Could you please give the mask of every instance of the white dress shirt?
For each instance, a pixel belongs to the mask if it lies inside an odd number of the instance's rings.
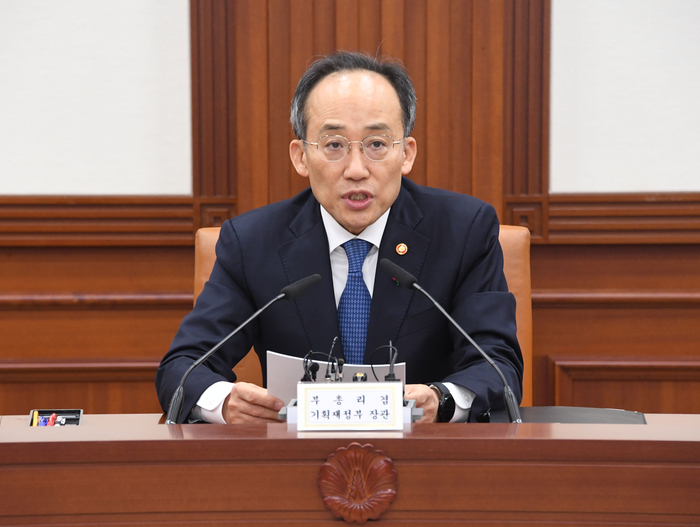
[[[354,238],[361,239],[373,244],[363,263],[362,271],[364,280],[368,290],[372,296],[377,269],[379,248],[389,215],[390,209],[385,212],[378,220],[356,236],[345,229],[321,206],[321,215],[327,235],[336,307],[337,307],[346,284],[349,266],[348,259],[342,244]],[[234,383],[222,381],[212,385],[201,395],[189,417],[189,421],[204,420],[211,423],[225,424],[222,412],[223,404]],[[475,394],[466,388],[448,382],[444,384],[449,390],[455,401],[455,414],[450,422],[466,422]]]

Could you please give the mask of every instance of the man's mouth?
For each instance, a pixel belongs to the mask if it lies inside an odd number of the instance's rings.
[[[350,192],[344,195],[343,198],[348,207],[353,210],[363,210],[371,204],[372,200],[372,196],[368,193],[361,191],[356,192]]]

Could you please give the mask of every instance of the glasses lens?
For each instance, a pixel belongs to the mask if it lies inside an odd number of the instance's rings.
[[[372,160],[383,160],[388,156],[393,146],[393,142],[390,137],[382,135],[376,135],[374,136],[370,136],[364,139],[362,143],[364,151],[367,157]]]
[[[348,140],[341,136],[326,136],[318,140],[318,147],[324,157],[330,161],[338,161],[344,158],[348,150]]]

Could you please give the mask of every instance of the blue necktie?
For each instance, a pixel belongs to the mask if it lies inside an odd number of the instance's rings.
[[[346,285],[339,302],[338,309],[338,318],[344,354],[347,362],[353,364],[363,364],[371,303],[371,297],[363,278],[362,269],[363,263],[372,245],[367,241],[355,238],[341,245],[348,256],[349,270]]]

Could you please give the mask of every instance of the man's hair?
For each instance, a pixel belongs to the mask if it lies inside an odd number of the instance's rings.
[[[361,53],[340,51],[328,56],[323,57],[312,64],[306,71],[298,83],[292,102],[290,119],[295,135],[300,139],[306,139],[306,130],[308,122],[305,112],[307,99],[314,87],[327,76],[337,72],[361,70],[365,70],[376,73],[384,77],[394,88],[399,98],[402,114],[404,137],[409,136],[414,127],[416,112],[416,95],[411,79],[403,67],[395,61],[387,60],[380,60]]]

